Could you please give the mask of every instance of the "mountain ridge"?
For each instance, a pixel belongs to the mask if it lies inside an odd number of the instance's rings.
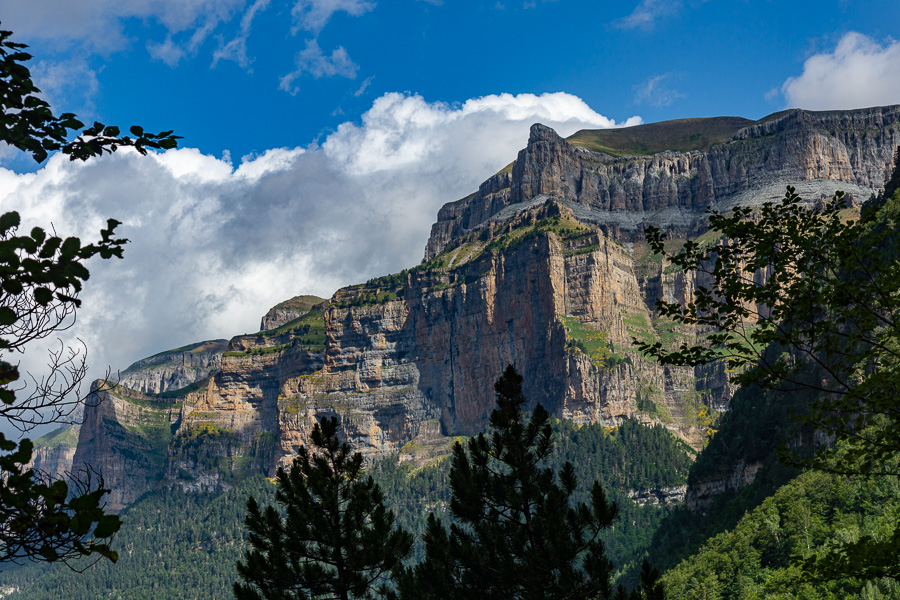
[[[645,223],[662,224],[678,239],[703,233],[703,200],[713,198],[719,207],[802,174],[798,184],[821,195],[848,185],[860,196],[888,172],[894,149],[900,142],[900,106],[833,114],[824,119],[803,111],[790,111],[739,129],[732,140],[706,151],[666,152],[645,157],[617,158],[570,145],[547,126],[533,125],[529,142],[509,171],[492,176],[473,194],[440,209],[422,265],[337,291],[329,301],[271,329],[233,338],[217,357],[219,368],[162,398],[121,387],[101,392],[102,403],[87,409],[74,462],[107,465],[108,486],[121,491],[114,503],[119,509],[160,484],[198,491],[228,487],[233,477],[270,472],[289,462],[319,417],[338,416],[346,439],[370,460],[403,452],[405,447],[445,449],[450,439],[482,430],[493,405],[492,382],[509,362],[526,373],[526,395],[563,419],[614,427],[628,419],[660,424],[699,449],[717,413],[727,409],[733,389],[723,368],[665,368],[647,361],[630,347],[631,336],[671,343],[694,339],[703,332],[662,322],[652,313],[655,298],[689,302],[698,282],[649,255],[639,233]],[[408,458],[427,462],[428,453]]]

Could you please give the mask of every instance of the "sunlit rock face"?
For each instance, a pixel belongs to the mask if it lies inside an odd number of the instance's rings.
[[[900,105],[852,111],[811,112],[795,109],[775,114],[737,129],[730,139],[701,151],[665,152],[641,156],[612,156],[570,144],[542,124],[533,126],[528,146],[521,151],[510,171],[499,173],[484,183],[475,194],[441,208],[426,249],[426,259],[436,255],[454,239],[483,224],[511,205],[523,203],[541,194],[553,195],[571,204],[580,219],[596,223],[621,242],[642,240],[644,224],[655,224],[686,235],[702,229],[706,207],[724,209],[737,204],[756,204],[783,196],[786,184],[795,186],[802,197],[812,200],[843,190],[861,202],[882,187],[891,170],[894,153],[900,143]],[[657,135],[664,124],[653,124]]]
[[[701,150],[615,157],[570,144],[545,127],[535,124],[528,144],[511,168],[488,179],[475,194],[441,208],[421,266],[337,291],[326,303],[274,307],[262,321],[262,330],[198,352],[182,349],[139,362],[126,373],[125,386],[103,393],[101,402],[87,409],[74,464],[89,463],[102,471],[118,508],[159,484],[200,491],[223,488],[247,473],[273,474],[277,467],[289,464],[320,418],[338,417],[343,437],[369,460],[393,454],[420,464],[447,450],[450,439],[483,431],[495,402],[493,384],[509,363],[523,373],[526,398],[562,418],[614,427],[626,419],[662,424],[695,448],[703,446],[717,412],[726,410],[733,391],[723,367],[665,368],[643,358],[632,345],[632,338],[669,344],[695,341],[702,332],[662,321],[653,311],[656,298],[689,303],[701,281],[677,271],[650,252],[641,232],[646,224],[656,224],[680,239],[704,235],[703,209],[779,198],[789,182],[813,201],[842,188],[862,200],[882,185],[900,138],[900,107],[837,113],[783,112],[749,125],[738,121],[731,138]],[[171,365],[195,369],[178,391]],[[693,504],[717,490],[687,493]],[[186,354],[209,354],[203,368]],[[753,480],[749,470],[735,482]]]
[[[61,479],[67,477],[72,471],[73,462],[81,425],[77,424],[65,425],[35,440],[32,459],[24,468],[31,468],[41,476],[50,479]]]

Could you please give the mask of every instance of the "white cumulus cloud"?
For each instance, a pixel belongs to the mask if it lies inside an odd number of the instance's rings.
[[[889,41],[883,44],[858,32],[850,32],[843,36],[832,52],[816,54],[806,59],[801,76],[788,78],[780,88],[789,106],[813,110],[849,109],[900,103],[900,45],[900,41]]]
[[[130,239],[124,260],[93,261],[77,324],[67,335],[85,340],[97,377],[110,365],[117,370],[142,357],[191,342],[255,331],[264,312],[277,302],[304,292],[328,297],[337,288],[418,264],[437,209],[475,190],[479,183],[514,159],[527,140],[530,124],[541,121],[566,136],[582,128],[610,127],[617,124],[592,110],[580,98],[564,93],[536,95],[492,95],[452,105],[426,102],[421,96],[392,93],[378,98],[359,123],[344,123],[318,147],[271,149],[258,156],[245,156],[238,166],[188,147],[142,157],[128,150],[85,163],[73,163],[56,154],[39,171],[22,175],[0,168],[0,211],[19,210],[23,217],[23,229],[53,224],[60,233],[92,241],[108,216],[123,221],[118,233]],[[24,368],[40,367],[42,355],[27,355]]]

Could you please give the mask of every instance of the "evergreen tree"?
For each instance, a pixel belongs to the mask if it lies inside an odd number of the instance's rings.
[[[313,455],[303,446],[289,471],[278,468],[276,500],[282,505],[283,513],[271,505],[261,511],[253,496],[248,500],[246,522],[251,547],[236,567],[243,582],[234,583],[234,591],[238,600],[341,599],[371,597],[373,590],[384,585],[387,574],[407,556],[412,544],[412,535],[394,526],[394,513],[385,509],[380,488],[369,476],[362,478],[362,456],[358,452],[351,455],[349,445],[338,440],[338,419],[332,418],[315,425],[310,437],[318,453]]]
[[[440,520],[431,514],[424,538],[427,553],[423,562],[414,567],[401,569],[397,576],[398,595],[405,599],[512,599],[609,598],[611,565],[605,554],[600,532],[611,524],[616,514],[616,505],[608,502],[600,485],[594,482],[590,504],[569,504],[577,483],[571,463],[566,463],[558,474],[542,465],[552,451],[551,429],[547,411],[539,404],[526,423],[523,412],[522,377],[510,365],[495,385],[498,408],[490,415],[491,437],[482,434],[468,441],[468,454],[459,442],[454,446],[450,479],[452,492],[450,509],[455,519],[448,531]]]

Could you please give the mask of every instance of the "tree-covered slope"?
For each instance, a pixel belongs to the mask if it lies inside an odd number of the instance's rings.
[[[805,580],[795,560],[809,557],[833,541],[854,541],[865,535],[887,536],[900,516],[900,483],[896,477],[865,478],[840,476],[821,472],[806,472],[795,478],[742,517],[734,527],[709,539],[698,551],[664,575],[669,600],[685,600],[697,598],[732,600],[747,598],[822,599],[866,598],[871,600],[900,598],[900,582],[889,579],[862,581],[853,578],[830,582]]]
[[[117,563],[100,562],[79,575],[62,565],[43,567],[32,565],[0,573],[0,587],[20,588],[8,600],[93,599],[106,596],[124,600],[177,599],[216,600],[231,597],[231,585],[236,579],[235,564],[244,549],[245,532],[243,524],[247,498],[252,495],[263,504],[273,503],[274,485],[263,477],[243,479],[228,491],[217,495],[162,490],[145,496],[123,514],[123,526],[113,545],[120,557]],[[619,516],[606,535],[608,554],[617,565],[634,562],[642,556],[659,521],[668,511],[655,505],[640,506],[628,499],[626,491],[685,484],[690,463],[686,446],[662,427],[646,427],[630,421],[613,431],[597,425],[578,426],[560,421],[554,425],[555,448],[550,466],[557,470],[566,461],[572,462],[581,485],[577,494],[582,502],[592,482],[599,479],[619,506]],[[399,523],[415,533],[422,532],[428,512],[443,512],[449,497],[449,461],[441,458],[418,470],[389,459],[376,463],[370,471],[383,488],[387,504],[397,513]]]
[[[836,337],[836,344],[806,352],[811,359],[804,363],[797,336],[792,337],[794,371],[762,390],[754,386],[742,388],[733,399],[730,411],[721,418],[719,430],[691,470],[688,507],[671,513],[656,532],[651,557],[665,569],[672,597],[757,598],[900,597],[900,534],[900,485],[898,481],[896,374],[896,290],[900,254],[898,168],[885,191],[865,205],[858,226],[838,213],[832,219],[833,228],[847,233],[842,238],[816,229],[817,241],[831,246],[817,250],[851,258],[833,268],[834,277],[824,289],[806,294],[820,303],[815,311],[801,312],[796,302],[785,303],[791,310],[781,323],[808,323],[820,335],[804,339],[821,340],[823,330]],[[829,386],[843,374],[834,367],[836,355],[855,369],[846,400]],[[781,356],[786,343],[768,345],[759,364]],[[824,269],[802,271],[813,281]],[[890,355],[865,362],[876,350]],[[862,318],[851,312],[859,307]]]

